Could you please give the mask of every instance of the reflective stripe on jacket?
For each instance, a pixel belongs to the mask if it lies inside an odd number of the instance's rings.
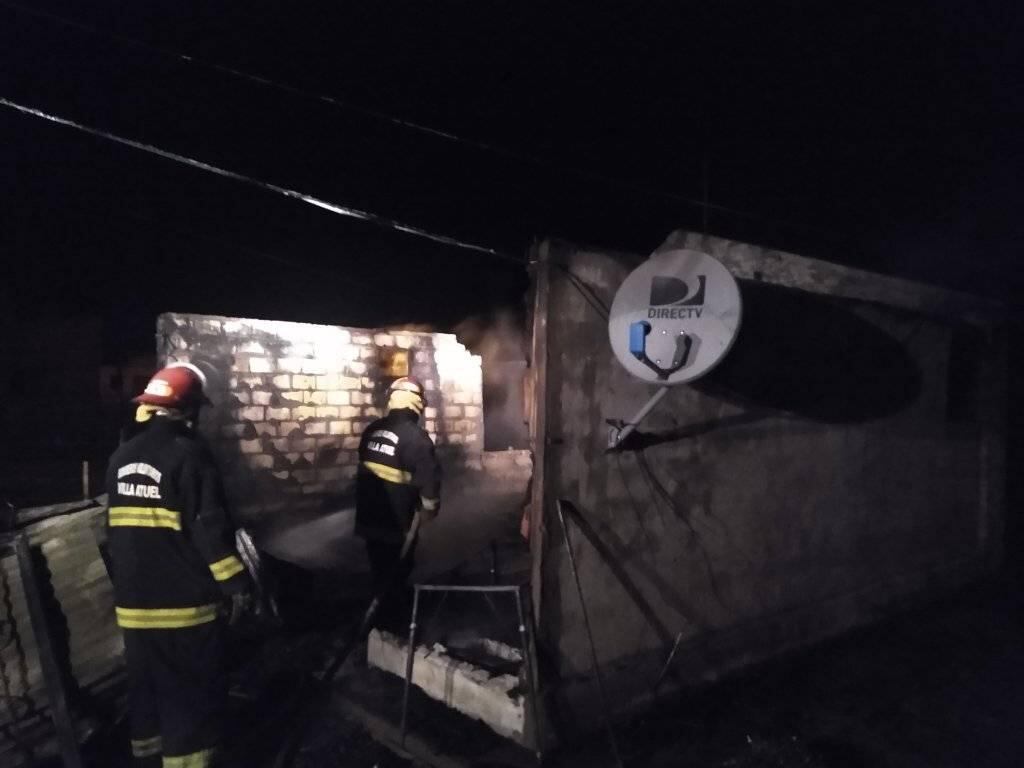
[[[218,473],[213,458],[204,442],[184,423],[155,416],[138,435],[120,446],[110,458],[106,479],[109,502],[107,529],[118,623],[125,629],[172,629],[189,627],[215,620],[222,597],[245,589],[249,577],[235,550]]]
[[[356,533],[365,538],[381,540],[402,541],[418,505],[434,512],[440,504],[441,470],[430,435],[420,426],[416,413],[408,409],[394,409],[385,417],[370,424],[362,435],[359,450],[359,468],[357,478],[357,508]]]

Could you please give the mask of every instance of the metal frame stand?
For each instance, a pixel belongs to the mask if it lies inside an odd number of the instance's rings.
[[[15,553],[24,590],[30,623],[35,639],[52,719],[65,768],[82,768],[83,764],[74,725],[68,705],[68,695],[61,677],[44,609],[27,535],[20,532],[0,537],[0,551],[5,549]]]
[[[401,743],[404,748],[407,729],[407,718],[409,697],[412,680],[420,592],[440,592],[446,594],[452,592],[478,593],[489,599],[491,593],[510,593],[514,596],[528,692],[531,724],[533,729],[534,750],[538,763],[542,762],[543,741],[537,699],[538,679],[531,628],[527,618],[523,593],[527,586],[523,585],[449,585],[415,584],[414,589],[414,597],[409,629],[401,720]]]

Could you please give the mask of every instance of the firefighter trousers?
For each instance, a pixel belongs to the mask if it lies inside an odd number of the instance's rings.
[[[371,569],[372,587],[374,595],[383,597],[375,623],[376,628],[402,636],[407,632],[411,610],[411,596],[407,581],[414,567],[416,542],[403,562],[400,557],[403,543],[365,539],[365,545]]]
[[[124,629],[125,651],[129,688],[129,706],[132,753],[139,768],[221,768],[226,757],[220,752],[227,706],[227,684],[224,628],[221,619],[200,625],[173,629]]]

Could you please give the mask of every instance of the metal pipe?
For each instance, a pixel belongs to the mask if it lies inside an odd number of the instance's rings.
[[[542,761],[543,740],[540,728],[540,718],[538,710],[537,687],[537,680],[535,676],[526,616],[524,611],[521,590],[517,590],[515,598],[519,627],[520,640],[522,645],[526,676],[530,699],[530,713],[533,732],[535,755],[539,765]]]
[[[623,763],[619,752],[616,738],[611,723],[609,702],[600,665],[597,657],[596,648],[575,559],[563,510],[563,500],[559,499],[556,503],[557,512],[581,608],[585,629],[589,642],[593,666],[598,683],[603,709],[603,716],[615,762],[618,768],[623,768]]]
[[[668,392],[670,387],[664,386],[659,389],[622,429],[618,431],[610,442],[608,449],[610,451],[616,449],[639,425],[649,414],[664,397]]]
[[[407,729],[407,720],[408,704],[412,679],[415,648],[416,621],[418,612],[419,594],[420,590],[419,586],[415,586],[413,604],[410,621],[406,662],[401,721],[400,730],[400,744],[404,749]]]

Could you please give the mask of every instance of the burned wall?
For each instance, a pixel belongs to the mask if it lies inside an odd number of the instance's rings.
[[[158,318],[157,346],[160,362],[192,361],[208,372],[213,407],[202,414],[201,430],[210,439],[224,475],[228,495],[239,521],[257,524],[277,512],[320,509],[326,504],[343,504],[356,473],[358,440],[365,426],[383,414],[386,388],[395,377],[408,373],[422,379],[427,390],[424,422],[449,473],[480,465],[483,437],[480,361],[449,334],[365,329],[189,314],[166,313]]]
[[[672,389],[622,452],[607,454],[608,419],[630,419],[656,390],[625,373],[609,349],[606,315],[616,288],[641,259],[548,243],[540,251],[548,276],[546,369],[544,460],[541,630],[564,694],[565,716],[589,724],[598,723],[586,627],[555,509],[561,499],[601,663],[619,703],[649,699],[663,684],[691,684],[857,625],[921,595],[932,595],[975,578],[998,560],[1005,474],[1000,420],[1005,401],[1001,338],[992,329],[960,322],[957,314],[925,313],[845,296],[840,282],[826,284],[805,273],[806,289],[741,278],[745,315],[737,343],[723,364],[702,382]],[[743,246],[757,276],[756,261],[778,258]],[[689,243],[723,258],[709,244]]]

